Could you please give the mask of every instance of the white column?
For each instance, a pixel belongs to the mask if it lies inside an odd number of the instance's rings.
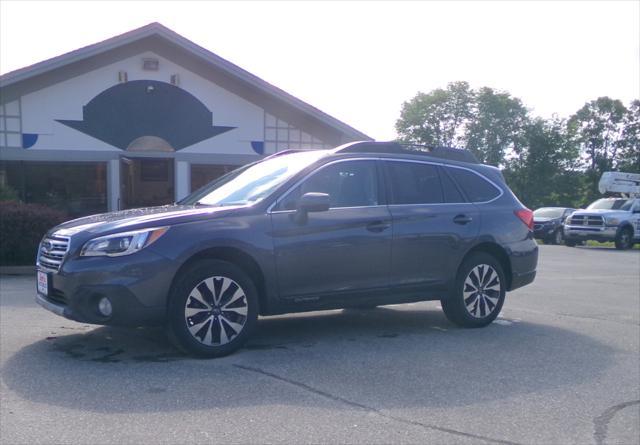
[[[118,159],[107,161],[107,190],[108,210],[111,211],[119,210],[120,198],[120,190],[121,186],[120,181],[120,160]]]
[[[175,166],[175,200],[178,201],[182,199],[187,196],[190,192],[190,185],[191,181],[190,176],[190,163],[185,161],[176,161]]]

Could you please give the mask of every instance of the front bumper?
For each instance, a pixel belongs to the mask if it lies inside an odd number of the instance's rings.
[[[60,316],[80,322],[103,325],[137,326],[162,324],[166,317],[166,304],[172,279],[175,274],[175,266],[171,261],[150,251],[142,251],[127,257],[94,257],[66,260],[59,271],[38,268],[47,274],[48,288],[47,295],[36,292],[36,302],[46,309]],[[104,297],[108,298],[112,307],[112,314],[106,318],[98,310],[98,302]]]
[[[164,320],[166,306],[157,306],[151,307],[143,306],[126,287],[114,285],[98,285],[96,286],[86,286],[79,289],[70,297],[60,298],[61,292],[57,289],[55,297],[42,295],[41,293],[36,293],[36,302],[46,309],[65,318],[79,322],[103,325],[132,326],[144,326],[161,324]],[[113,308],[112,314],[106,318],[98,310],[98,301],[104,297],[108,298]]]
[[[45,309],[58,315],[73,320],[72,313],[67,306],[60,304],[53,303],[53,302],[43,295],[37,292],[36,297],[36,302]]]
[[[534,238],[538,239],[542,239],[551,237],[555,232],[558,227],[559,226],[548,226],[542,225],[538,228],[534,229]]]
[[[564,225],[564,231],[565,239],[574,240],[585,240],[608,241],[614,241],[617,234],[617,227],[612,227],[604,226],[596,227],[580,226]]]

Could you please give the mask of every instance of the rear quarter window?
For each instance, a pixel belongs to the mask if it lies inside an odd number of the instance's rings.
[[[443,192],[437,168],[435,165],[413,162],[390,161],[386,163],[391,187],[392,204],[422,204],[443,203]]]
[[[490,201],[500,195],[500,190],[495,186],[478,174],[465,169],[446,167],[445,169],[459,186],[467,197],[472,202],[483,202]]]

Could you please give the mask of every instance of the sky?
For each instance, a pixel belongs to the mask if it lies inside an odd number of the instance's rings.
[[[403,103],[419,93],[445,87],[449,81],[467,80],[473,87],[488,86],[518,96],[535,116],[549,117],[554,114],[567,118],[588,101],[605,95],[627,102],[640,97],[640,1],[499,2],[429,1],[280,2],[142,1],[137,2],[111,1],[32,2],[0,0],[0,75],[117,35],[155,21],[376,139],[385,140],[396,137],[394,126]]]

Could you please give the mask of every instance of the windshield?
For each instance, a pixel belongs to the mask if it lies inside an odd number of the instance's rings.
[[[253,204],[265,198],[282,183],[320,158],[326,155],[327,151],[311,151],[294,153],[276,157],[242,167],[221,177],[183,199],[179,204],[190,205],[206,205],[213,206],[246,205]]]
[[[596,201],[587,207],[588,210],[596,209],[615,210],[630,210],[633,203],[633,199],[601,199]]]
[[[562,217],[564,210],[563,208],[542,208],[535,210],[533,214],[535,216],[533,217],[552,218],[558,218]]]

